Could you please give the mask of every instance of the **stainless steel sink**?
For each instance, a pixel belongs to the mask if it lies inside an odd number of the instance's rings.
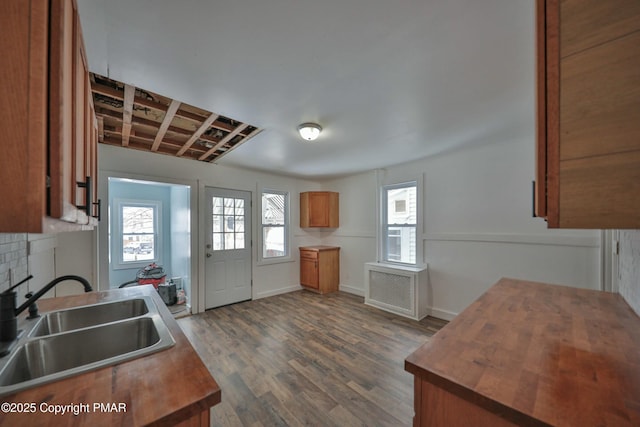
[[[40,320],[31,332],[29,336],[43,336],[92,326],[140,316],[149,313],[145,300],[141,298],[137,298],[80,307],[66,310],[62,310],[44,314]]]
[[[48,313],[19,339],[18,344],[9,356],[0,359],[0,396],[89,371],[113,365],[150,354],[173,346],[175,342],[154,301],[149,295],[125,299]]]

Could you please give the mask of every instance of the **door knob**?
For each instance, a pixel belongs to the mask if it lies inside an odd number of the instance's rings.
[[[206,257],[209,258],[213,255],[210,253],[206,253]]]

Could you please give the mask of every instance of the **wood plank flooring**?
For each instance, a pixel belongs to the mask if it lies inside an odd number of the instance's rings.
[[[321,296],[304,290],[219,308],[178,320],[179,324],[222,389],[222,402],[211,411],[211,426],[411,426],[413,414],[413,376],[404,371],[404,359],[447,323],[430,317],[418,322],[363,305],[364,298],[341,292]]]

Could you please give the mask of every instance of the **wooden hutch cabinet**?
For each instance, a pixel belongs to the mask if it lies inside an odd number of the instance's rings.
[[[640,2],[632,0],[537,0],[537,165],[534,208],[535,215],[546,219],[550,228],[640,229],[640,107]]]
[[[339,226],[339,193],[335,192],[321,191],[315,191],[313,192],[306,192],[300,193],[300,228],[306,228],[315,227],[336,228]]]
[[[309,246],[307,247],[300,247],[300,284],[306,289],[322,294],[338,291],[340,278],[339,269],[339,254],[340,248],[331,246]]]

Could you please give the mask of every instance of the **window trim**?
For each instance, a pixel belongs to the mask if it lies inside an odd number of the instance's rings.
[[[412,266],[417,267],[422,265],[421,234],[421,229],[422,223],[421,219],[422,205],[421,195],[422,187],[422,180],[418,178],[397,181],[389,184],[381,183],[379,187],[379,208],[378,245],[378,258],[379,262],[388,264],[406,266]],[[388,215],[387,208],[387,191],[407,187],[415,187],[416,191],[416,220],[415,224],[394,224],[393,227],[406,227],[415,229],[415,263],[402,262],[388,259],[388,250],[387,231],[389,227],[387,220]]]
[[[256,216],[258,225],[258,231],[257,235],[259,244],[257,246],[257,265],[262,265],[275,264],[293,261],[291,251],[291,192],[287,190],[276,189],[272,186],[267,186],[258,188],[259,197],[258,198],[259,202],[258,211]],[[285,255],[274,257],[264,257],[264,227],[273,225],[263,224],[262,209],[262,199],[264,193],[285,195],[284,218],[284,233]]]
[[[144,200],[124,199],[118,198],[114,200],[114,206],[116,213],[114,216],[114,232],[111,236],[111,247],[114,252],[111,259],[116,261],[113,265],[113,270],[141,268],[153,263],[162,264],[162,235],[161,231],[162,217],[162,201],[158,200]],[[154,209],[154,225],[155,249],[154,258],[136,261],[124,261],[123,256],[123,227],[122,208],[126,206],[151,207]]]

